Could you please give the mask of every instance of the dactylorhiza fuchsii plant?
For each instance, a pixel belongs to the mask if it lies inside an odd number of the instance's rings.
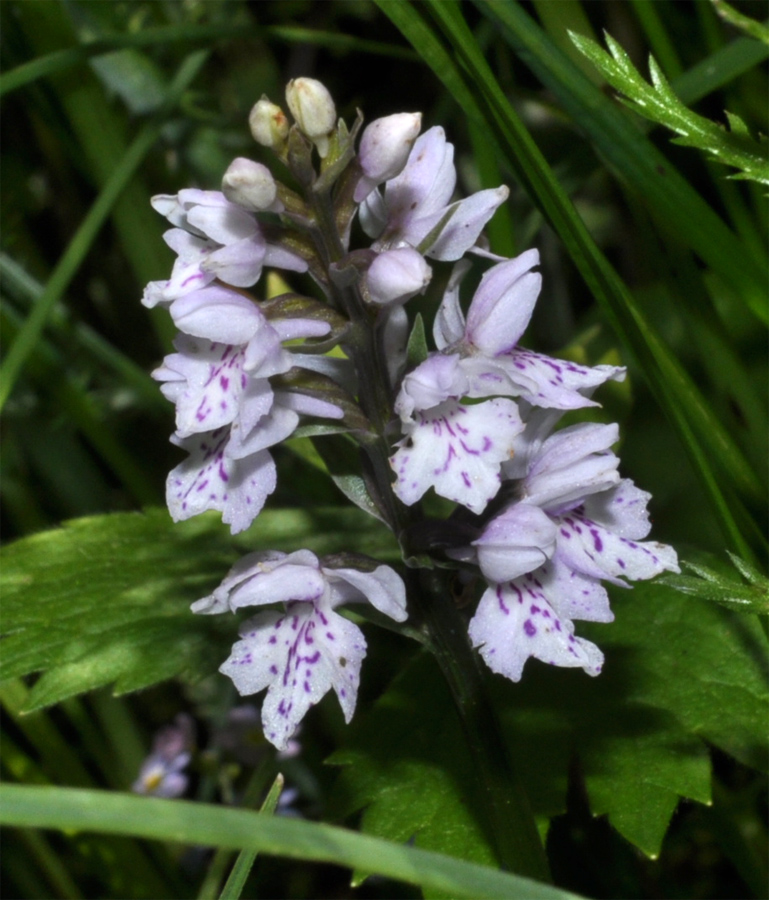
[[[528,657],[598,675],[604,659],[597,645],[575,635],[575,620],[609,623],[613,619],[603,581],[620,586],[679,568],[673,548],[646,540],[649,495],[618,474],[618,426],[583,422],[557,427],[565,413],[597,405],[591,395],[602,383],[624,378],[624,369],[612,366],[587,367],[539,354],[519,345],[542,286],[537,249],[508,260],[494,255],[483,244],[482,229],[509,194],[504,186],[455,200],[454,150],[439,126],[423,131],[420,113],[400,113],[347,128],[324,85],[302,77],[288,84],[286,101],[295,123],[265,97],[251,110],[250,125],[255,141],[271,149],[294,179],[290,186],[279,182],[265,165],[241,157],[231,163],[219,191],[189,189],[151,201],[172,226],[164,238],[178,256],[169,280],[148,284],[143,303],[166,306],[179,330],[175,350],[153,374],[177,409],[173,440],[188,456],[167,477],[167,503],[174,521],[216,509],[235,534],[249,528],[276,487],[276,467],[269,450],[292,435],[312,434],[314,441],[343,440],[359,448],[360,472],[337,482],[353,502],[382,520],[399,540],[405,565],[402,571],[352,553],[321,559],[307,549],[286,553],[260,549],[241,560],[213,593],[192,605],[197,613],[226,614],[250,607],[269,607],[241,624],[240,637],[221,669],[244,696],[267,690],[261,711],[265,737],[284,749],[308,709],[333,688],[348,722],[354,713],[366,641],[360,628],[338,611],[345,604],[368,604],[379,613],[422,633],[439,656],[477,652],[492,670],[518,682]],[[420,323],[410,323],[405,304],[426,288],[440,263],[455,263],[431,330],[435,349],[428,352]],[[251,293],[266,268],[309,274],[317,287],[317,298],[288,293],[260,300]],[[427,516],[422,498],[431,491],[456,505],[449,517]],[[464,314],[461,285],[474,265],[486,268]],[[456,585],[478,605],[456,606]]]

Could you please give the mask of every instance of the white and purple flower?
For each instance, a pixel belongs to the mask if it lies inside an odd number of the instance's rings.
[[[595,645],[574,635],[573,619],[610,623],[613,617],[602,579],[627,588],[627,580],[646,580],[666,570],[678,571],[676,552],[668,545],[642,541],[650,529],[646,506],[651,496],[617,474],[618,458],[608,449],[618,436],[617,426],[584,423],[564,429],[542,440],[541,422],[552,421],[552,415],[535,410],[532,420],[534,450],[528,454],[527,472],[516,487],[520,499],[490,521],[472,546],[451,555],[477,562],[489,585],[468,628],[471,639],[491,669],[517,681],[527,658],[533,656],[552,665],[581,667],[592,676],[599,673],[604,657]],[[519,444],[527,439],[524,431]]]
[[[264,265],[300,272],[307,271],[308,263],[291,251],[267,240],[256,218],[251,211],[227,199],[222,192],[185,188],[176,195],[159,195],[152,198],[152,207],[176,226],[164,234],[164,240],[178,256],[170,280],[150,282],[145,289],[142,303],[148,307],[171,304],[178,298],[208,286],[216,279],[236,287],[250,287],[258,282]]]
[[[340,419],[344,412],[334,404],[296,392],[274,391],[268,377],[288,372],[300,360],[282,346],[282,341],[327,335],[330,325],[314,319],[288,318],[267,320],[257,305],[242,294],[216,284],[178,298],[170,308],[177,325],[185,331],[174,341],[177,352],[168,356],[152,376],[162,383],[163,394],[176,405],[176,432],[171,441],[189,452],[188,458],[169,473],[166,493],[169,509],[176,522],[210,509],[219,510],[234,534],[250,526],[277,485],[276,469],[268,448],[287,438],[297,428],[300,413]]]
[[[405,588],[399,576],[388,566],[379,566],[370,572],[324,566],[310,550],[302,550],[289,554],[278,552],[253,552],[238,563],[212,595],[193,603],[193,612],[210,614],[279,602],[283,609],[263,612],[244,623],[240,632],[241,638],[220,670],[232,679],[241,696],[268,689],[262,707],[263,734],[279,749],[284,749],[305,713],[333,687],[348,723],[355,709],[361,664],[366,652],[366,640],[358,627],[334,611],[343,603],[367,602],[399,623],[407,619]]]
[[[437,126],[428,130],[415,141],[405,166],[399,174],[386,182],[383,195],[377,188],[368,193],[359,210],[361,225],[368,236],[375,240],[371,248],[378,252],[409,246],[431,259],[456,261],[475,245],[483,228],[496,210],[507,198],[509,191],[506,186],[478,192],[463,200],[450,203],[456,184],[453,145],[447,142],[442,128]]]

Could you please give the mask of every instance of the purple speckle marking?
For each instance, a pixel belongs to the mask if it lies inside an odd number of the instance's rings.
[[[536,628],[529,618],[524,623],[523,629],[527,636],[532,637],[536,634]]]

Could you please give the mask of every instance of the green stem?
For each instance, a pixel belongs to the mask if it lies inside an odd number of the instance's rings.
[[[412,609],[429,634],[431,648],[452,693],[472,755],[479,797],[500,865],[513,872],[543,881],[550,881],[547,861],[528,800],[510,759],[477,657],[468,641],[466,624],[452,601],[445,571],[411,568],[408,573],[409,596]],[[354,362],[359,382],[358,402],[377,436],[361,442],[380,499],[385,505],[383,512],[399,540],[423,517],[418,506],[406,507],[393,493],[387,427],[394,417],[390,382],[381,335],[357,287],[353,286],[342,289],[334,288],[336,308],[344,311],[353,324],[352,337],[346,349]],[[309,198],[319,227],[315,234],[319,257],[330,262],[340,261],[345,252],[336,230],[331,198],[325,193],[315,193]]]

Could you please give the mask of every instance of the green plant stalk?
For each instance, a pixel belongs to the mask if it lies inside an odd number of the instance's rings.
[[[473,758],[480,800],[500,864],[506,869],[542,881],[549,881],[548,865],[528,799],[514,770],[476,657],[469,643],[466,625],[452,600],[446,571],[409,570],[409,600],[429,636],[431,649],[450,687]],[[343,310],[353,323],[352,337],[347,349],[358,373],[360,405],[375,433],[360,440],[362,450],[368,458],[378,495],[386,506],[385,517],[400,542],[421,516],[418,507],[407,507],[393,494],[387,430],[394,416],[389,376],[380,335],[357,287],[333,289],[336,307]],[[307,198],[319,227],[313,234],[320,258],[331,263],[340,261],[343,253],[335,225],[330,195],[326,192],[309,192]],[[408,547],[404,547],[405,558],[410,556]]]
[[[255,861],[257,856],[257,850],[243,848],[238,856],[220,895],[220,900],[238,900]],[[260,808],[260,812],[270,815],[274,815],[285,780],[282,775],[278,773],[265,799]]]

